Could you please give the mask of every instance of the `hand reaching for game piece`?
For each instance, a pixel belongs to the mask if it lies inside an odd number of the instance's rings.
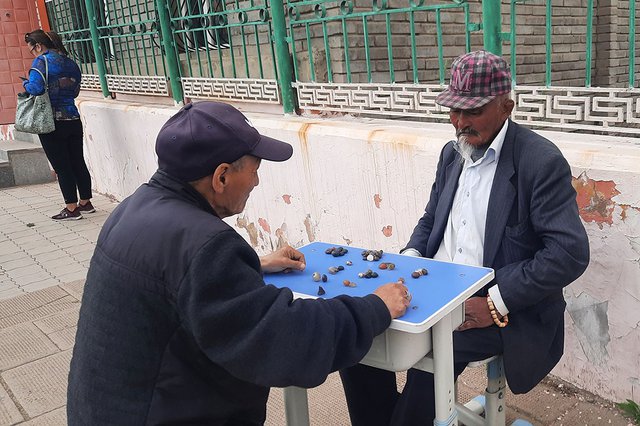
[[[287,245],[269,254],[261,257],[260,259],[262,270],[266,273],[284,272],[286,273],[295,270],[304,270],[306,266],[305,257],[301,252]]]
[[[405,285],[399,282],[394,283],[388,283],[376,289],[374,293],[383,300],[389,310],[390,314],[392,318],[398,318],[404,314],[411,301],[411,295]]]

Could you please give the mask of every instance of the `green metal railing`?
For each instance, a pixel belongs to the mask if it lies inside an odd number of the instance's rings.
[[[288,55],[284,32],[277,30],[284,27],[283,15],[276,13],[282,9],[282,4],[259,3],[253,0],[238,1],[180,0],[173,2],[170,13],[170,24],[176,57],[179,64],[180,79],[190,85],[197,84],[207,84],[208,81],[232,79],[246,81],[276,79],[280,78],[285,110],[293,111],[293,100],[290,87],[291,71],[285,67],[289,63],[278,59]],[[289,97],[283,94],[289,88]],[[278,71],[285,66],[284,72]]]
[[[510,0],[510,32],[504,34],[504,39],[509,41],[511,66],[514,85],[518,80],[517,53],[518,41],[526,38],[518,34],[518,29],[525,25],[517,23],[518,6],[526,5],[530,6],[540,5],[544,7],[544,79],[540,83],[548,87],[561,85],[589,87],[611,85],[612,76],[616,76],[616,86],[632,88],[636,87],[637,74],[636,65],[637,55],[636,46],[638,42],[636,38],[636,0],[627,0],[628,8],[623,7],[625,2],[621,2],[617,9],[615,19],[611,19],[611,15],[599,16],[608,26],[610,21],[616,21],[613,33],[610,27],[604,32],[606,36],[599,53],[596,49],[598,42],[594,40],[594,35],[598,30],[594,25],[594,14],[597,10],[595,0],[584,0],[584,8],[574,8],[573,14],[558,16],[553,12],[558,8],[551,0]],[[563,80],[561,71],[565,71],[567,61],[562,54],[570,53],[580,55],[574,62],[574,69],[582,71],[582,84],[578,85],[575,78]],[[598,58],[610,54],[611,50],[615,52],[614,69],[603,61],[598,63]],[[626,34],[626,47],[623,39],[607,39]],[[527,21],[529,37],[532,33],[532,25]],[[570,44],[570,50],[561,49]]]
[[[77,61],[83,74],[87,76],[103,75],[105,73],[100,71],[103,65],[102,58],[94,51],[94,43],[90,29],[90,18],[87,12],[85,0],[72,0],[68,1],[54,0],[46,3],[47,13],[50,21],[51,27],[57,31],[63,40],[67,49],[72,57]],[[100,89],[101,87],[99,79],[89,79],[85,78],[83,82],[83,87],[87,88]],[[105,97],[109,92],[105,92]]]
[[[470,50],[470,32],[479,27],[470,23],[468,3],[458,2],[436,5],[425,5],[423,0],[407,0],[407,7],[392,8],[387,0],[373,0],[367,7],[352,0],[305,0],[287,2],[290,42],[293,58],[295,80],[317,82],[386,82],[393,83],[409,81],[415,83],[431,81],[445,82],[445,60],[442,17],[447,14],[448,28],[464,36],[464,47],[458,45],[458,53]],[[320,57],[313,53],[323,51]]]
[[[335,97],[335,112],[357,97],[369,96],[368,105],[382,114],[395,102],[395,115],[444,117],[432,100],[446,84],[449,64],[459,54],[481,47],[501,55],[504,43],[508,43],[507,58],[511,63],[514,87],[578,88],[600,90],[604,87],[627,88],[629,93],[609,92],[610,102],[635,102],[637,97],[637,0],[621,0],[617,8],[598,8],[594,0],[574,0],[580,5],[540,0],[513,0],[474,2],[463,0],[298,0],[206,0],[52,0],[46,3],[52,28],[60,33],[85,75],[82,87],[101,90],[105,96],[119,92],[171,96],[178,103],[193,97],[280,103],[288,114],[303,105],[305,96]],[[502,15],[510,14],[508,32],[502,32]],[[573,99],[577,96],[574,91],[566,94]],[[616,40],[606,38],[611,34],[617,35]]]
[[[160,45],[160,30],[156,12],[155,5],[152,1],[112,0],[92,2],[98,6],[95,10],[99,42],[104,54],[107,75],[115,76],[139,76],[146,77],[167,75],[164,53]],[[144,93],[140,88],[135,86],[125,91],[133,93]],[[114,87],[117,84],[118,80],[114,80]],[[118,87],[122,92],[125,87]]]

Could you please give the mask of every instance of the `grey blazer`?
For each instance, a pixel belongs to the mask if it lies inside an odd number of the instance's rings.
[[[561,290],[580,276],[587,267],[589,260],[589,248],[587,235],[579,217],[569,165],[555,145],[532,131],[510,121],[490,193],[485,232],[484,253],[484,265],[495,270],[495,279],[477,294],[486,295],[489,287],[497,283],[502,297],[509,310],[509,326],[500,329],[504,344],[504,365],[509,386],[514,393],[528,392],[556,365],[563,354],[565,302]],[[441,243],[462,168],[460,157],[449,142],[442,150],[431,194],[423,216],[415,227],[407,246],[418,250],[424,257],[434,257]]]

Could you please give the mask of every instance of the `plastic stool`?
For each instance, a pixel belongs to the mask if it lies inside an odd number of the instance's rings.
[[[456,407],[460,423],[469,426],[504,426],[506,422],[506,408],[505,404],[506,386],[506,382],[503,365],[502,356],[496,355],[484,360],[469,363],[468,367],[474,367],[487,366],[487,374],[488,380],[484,395],[477,396],[464,405],[456,403]],[[529,422],[519,419],[512,423],[512,426],[532,426]]]

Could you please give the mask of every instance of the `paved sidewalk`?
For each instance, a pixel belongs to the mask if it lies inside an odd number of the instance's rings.
[[[17,424],[34,426],[65,425],[66,383],[84,280],[101,226],[116,204],[106,197],[97,194],[92,201],[98,211],[79,221],[55,222],[48,218],[62,209],[57,184],[45,184],[0,190],[0,426]],[[611,403],[576,389],[565,383],[549,378],[527,395],[507,395],[507,416],[509,421],[519,417],[536,425],[603,425],[626,426],[631,424]],[[324,384],[310,391],[311,425],[349,425],[342,389],[337,374],[332,374]],[[470,369],[465,372],[457,383],[463,401],[482,391],[486,381],[483,369]],[[269,400],[267,426],[285,426],[282,390],[274,389]],[[404,378],[400,374],[400,387]]]

